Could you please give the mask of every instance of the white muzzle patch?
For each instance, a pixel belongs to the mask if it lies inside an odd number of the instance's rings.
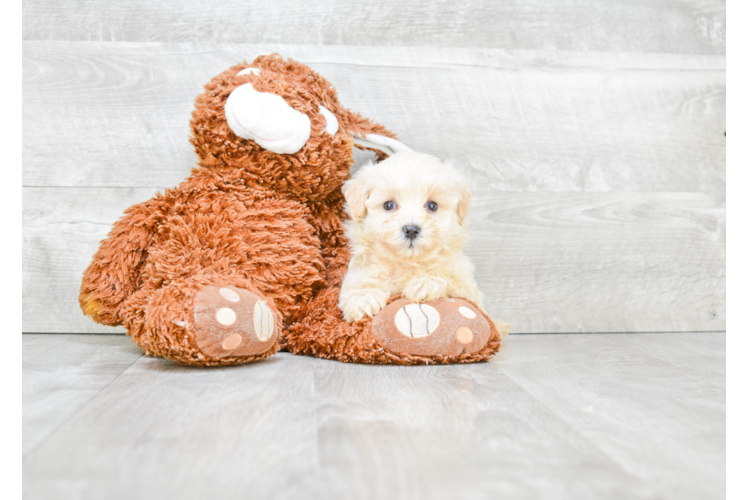
[[[280,154],[293,154],[302,149],[310,137],[311,133],[311,122],[307,115],[293,108],[280,96],[270,93],[259,92],[254,89],[251,84],[247,83],[236,88],[230,95],[225,104],[225,116],[230,129],[239,137],[254,141],[263,148],[269,151]]]

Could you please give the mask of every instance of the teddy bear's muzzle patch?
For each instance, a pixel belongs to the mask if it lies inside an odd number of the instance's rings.
[[[226,102],[224,109],[227,123],[235,135],[244,139],[252,140],[266,150],[280,154],[292,154],[301,150],[311,136],[311,122],[307,115],[293,108],[280,96],[265,92],[258,92],[248,83],[240,86],[233,90]]]

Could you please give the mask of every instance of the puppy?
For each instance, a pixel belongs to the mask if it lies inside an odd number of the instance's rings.
[[[465,223],[471,196],[466,184],[452,167],[443,164],[433,156],[411,152],[395,154],[381,163],[364,165],[342,188],[350,220],[345,223],[351,249],[351,261],[341,289],[339,304],[345,319],[352,322],[375,314],[383,308],[391,295],[401,293],[409,300],[416,302],[432,301],[448,297],[466,298],[482,307],[482,295],[474,281],[474,266],[461,250],[467,238]]]

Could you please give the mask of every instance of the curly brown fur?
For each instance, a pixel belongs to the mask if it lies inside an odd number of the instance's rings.
[[[224,71],[205,86],[205,92],[196,99],[191,125],[193,142],[200,161],[182,184],[128,209],[101,244],[83,278],[79,300],[82,310],[96,321],[108,325],[124,324],[132,337],[146,352],[186,363],[202,365],[244,363],[277,352],[277,347],[258,357],[210,359],[200,352],[194,341],[193,301],[200,286],[230,284],[257,292],[275,305],[280,326],[294,321],[299,309],[327,285],[329,278],[338,278],[343,261],[338,250],[346,246],[341,225],[343,202],[340,186],[348,177],[353,160],[353,141],[348,133],[374,133],[394,137],[390,131],[342,107],[331,84],[304,65],[275,55],[258,57],[251,66],[263,69],[260,75],[236,76],[239,71],[251,65],[246,62]],[[226,123],[222,109],[232,89],[249,81],[260,91],[277,93],[294,108],[309,115],[312,126],[312,135],[302,150],[292,155],[275,154],[233,134]],[[334,136],[324,132],[324,118],[317,112],[320,103],[337,115],[342,127]]]
[[[483,360],[497,351],[500,343],[493,338],[477,356],[450,358],[399,355],[382,349],[370,336],[370,322],[342,323],[337,305],[338,291],[348,264],[349,254],[342,224],[344,216],[341,188],[353,163],[353,135],[377,134],[394,138],[395,133],[341,106],[330,83],[303,64],[273,54],[234,66],[212,79],[196,100],[191,122],[192,142],[200,160],[189,177],[178,186],[128,209],[100,246],[83,278],[79,300],[83,312],[106,326],[124,324],[129,334],[146,352],[187,364],[205,366],[244,363],[273,355],[281,343],[292,352],[348,361],[410,364],[469,362]],[[196,297],[201,288],[232,286],[252,292],[265,300],[276,319],[278,333],[285,325],[287,335],[260,355],[213,357],[205,355],[197,345],[194,318]],[[256,91],[273,93],[283,98],[292,108],[309,116],[312,134],[301,150],[293,154],[276,154],[234,134],[225,120],[224,107],[232,90],[249,82]],[[326,122],[318,108],[323,105],[337,117],[340,127],[336,134],[324,132]],[[236,74],[249,66],[261,69],[260,74]]]

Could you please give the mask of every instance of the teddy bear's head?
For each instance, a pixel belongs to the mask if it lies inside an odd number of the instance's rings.
[[[192,142],[196,149],[201,167],[213,169],[243,169],[254,183],[310,201],[322,200],[346,180],[353,162],[353,146],[375,150],[382,156],[409,149],[394,138],[394,134],[383,127],[341,106],[335,90],[328,81],[303,64],[274,55],[259,56],[251,64],[243,63],[228,69],[211,80],[205,87],[205,92],[196,99],[192,122]]]

